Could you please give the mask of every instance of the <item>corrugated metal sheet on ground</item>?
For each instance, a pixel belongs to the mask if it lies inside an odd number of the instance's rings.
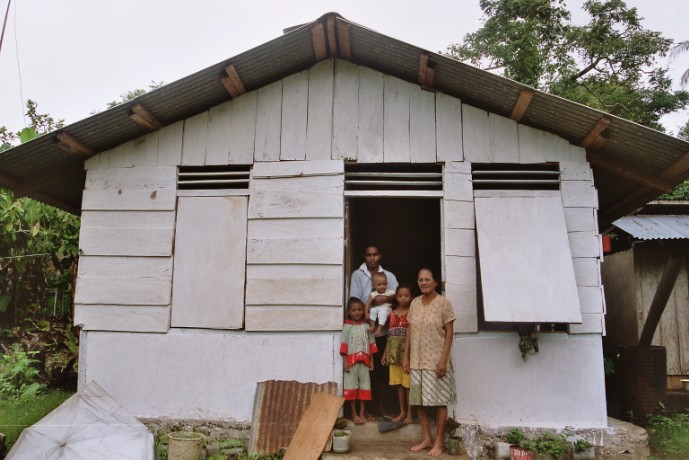
[[[337,396],[337,385],[334,381],[322,384],[287,381],[271,380],[258,383],[255,395],[249,444],[248,448],[250,452],[274,453],[287,447],[315,393],[322,392]]]
[[[635,216],[627,216],[614,221],[613,225],[623,230],[636,238],[647,240],[654,239],[680,239],[689,238],[689,215],[637,215]]]

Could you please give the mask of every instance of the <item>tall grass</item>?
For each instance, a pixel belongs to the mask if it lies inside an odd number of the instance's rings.
[[[16,441],[23,429],[37,422],[71,396],[71,392],[58,390],[35,396],[27,396],[18,398],[0,399],[0,432],[7,436],[6,443],[8,451]]]

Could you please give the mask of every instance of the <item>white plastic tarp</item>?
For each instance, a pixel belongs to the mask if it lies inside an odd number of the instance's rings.
[[[143,424],[130,414],[114,399],[93,380],[85,388],[68,399],[61,405],[34,425],[24,430],[5,460],[68,459],[86,459],[90,460],[109,459],[135,459],[154,460],[154,443],[153,436]]]

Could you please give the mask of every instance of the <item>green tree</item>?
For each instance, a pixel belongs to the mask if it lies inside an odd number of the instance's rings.
[[[636,8],[628,8],[623,0],[588,0],[583,4],[590,20],[584,25],[574,25],[563,0],[479,0],[484,14],[484,25],[477,31],[465,36],[463,42],[449,46],[446,52],[448,56],[502,72],[505,76],[551,93],[663,131],[660,121],[661,116],[685,108],[689,102],[689,94],[685,91],[673,91],[666,69],[657,63],[669,53],[672,40],[663,37],[661,33],[644,29]]]

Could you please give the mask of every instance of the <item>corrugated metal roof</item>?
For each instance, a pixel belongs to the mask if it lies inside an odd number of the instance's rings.
[[[640,239],[648,240],[655,239],[685,239],[689,238],[689,215],[636,215],[632,216],[625,216],[613,222],[613,225],[628,233],[634,237]]]
[[[397,40],[346,20],[330,12],[313,22],[293,30],[271,41],[146,94],[132,101],[71,124],[63,129],[97,154],[148,132],[127,117],[131,105],[138,102],[152,112],[163,125],[168,125],[206,110],[231,98],[219,80],[228,64],[233,64],[248,92],[307,68],[318,62],[313,43],[312,26],[323,24],[325,35],[339,41],[338,28],[348,27],[351,53],[347,60],[418,84],[419,60],[421,53],[428,54],[435,70],[435,89],[456,97],[467,103],[502,116],[509,117],[521,90],[530,87]],[[57,131],[46,135],[0,154],[0,185],[13,189],[23,189],[28,195],[74,212],[79,213],[84,179],[82,168],[85,157],[66,153],[57,147]],[[611,121],[605,132],[608,140],[596,153],[602,157],[661,178],[675,186],[689,177],[689,143],[617,117],[606,115]],[[605,113],[534,89],[534,96],[520,123],[558,135],[578,146]],[[663,193],[631,177],[593,165],[594,178],[599,194],[601,228]],[[327,50],[327,57],[344,57],[340,54]],[[55,177],[55,182],[46,184],[45,177]],[[41,185],[33,190],[29,187],[33,182]],[[681,167],[670,168],[682,159]]]

